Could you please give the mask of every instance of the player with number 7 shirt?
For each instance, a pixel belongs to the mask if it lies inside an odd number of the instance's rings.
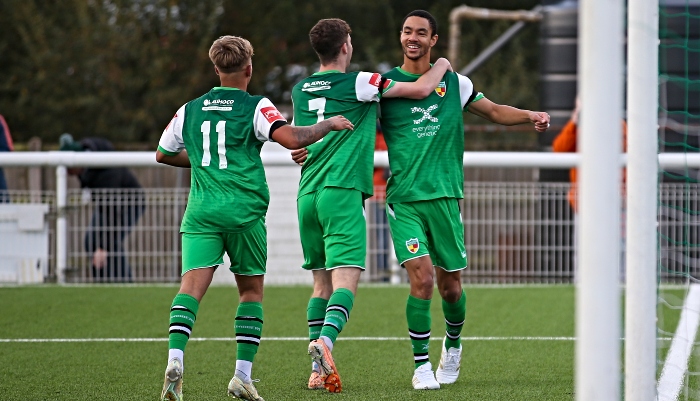
[[[215,269],[222,264],[224,251],[228,254],[239,291],[239,302],[234,325],[237,347],[235,373],[228,386],[229,395],[239,399],[261,401],[251,378],[252,364],[262,337],[263,319],[262,299],[264,275],[266,271],[267,249],[265,218],[269,201],[269,194],[260,153],[264,141],[275,141],[288,148],[294,149],[314,143],[333,130],[352,131],[353,124],[340,115],[307,127],[291,127],[269,99],[246,93],[252,74],[253,49],[248,40],[233,36],[222,36],[211,45],[209,55],[221,84],[199,98],[189,101],[179,109],[163,133],[156,154],[157,162],[191,169],[191,189],[181,227],[182,239],[182,279],[180,289],[173,301],[170,311],[169,354],[161,400],[182,401],[182,380],[184,369],[184,351],[194,325],[200,302],[212,280]]]
[[[445,72],[452,69],[446,59],[439,59],[432,69],[415,82],[397,82],[386,79],[381,74],[361,71],[347,72],[353,52],[349,26],[343,19],[321,19],[311,30],[309,34],[311,44],[320,59],[321,66],[318,72],[300,81],[291,91],[294,108],[294,126],[307,126],[341,114],[354,123],[354,132],[335,131],[307,148],[308,156],[302,168],[297,201],[300,235],[304,256],[303,269],[312,271],[314,284],[307,310],[310,343],[308,351],[312,358],[312,370],[308,383],[308,389],[326,389],[331,392],[340,392],[342,388],[340,377],[331,353],[335,342],[350,316],[360,274],[365,269],[366,249],[366,223],[362,202],[373,194],[373,158],[376,134],[377,104],[382,97],[424,98],[434,91]]]

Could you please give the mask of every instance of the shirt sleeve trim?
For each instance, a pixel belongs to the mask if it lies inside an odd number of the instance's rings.
[[[485,97],[482,92],[479,92],[475,94],[477,95],[472,94],[473,98],[474,96],[473,100],[468,101],[465,107],[464,106],[464,111],[467,111],[470,104],[471,104]]]
[[[389,90],[395,86],[396,82],[396,81],[389,79],[384,78],[383,88],[381,92],[381,96],[382,95],[386,94]]]
[[[273,137],[273,133],[278,129],[283,126],[288,124],[288,122],[283,120],[279,120],[274,122],[270,128],[270,129],[268,137],[270,142],[276,142]]]
[[[159,144],[158,148],[158,152],[159,151],[164,154],[168,156],[174,156],[178,154],[179,154],[179,152],[175,152],[169,151],[165,149],[161,146]]]

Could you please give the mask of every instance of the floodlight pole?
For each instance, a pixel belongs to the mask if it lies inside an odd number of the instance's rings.
[[[623,16],[624,4],[622,0],[585,0],[579,3],[579,95],[582,101],[582,110],[579,120],[578,148],[581,156],[579,171],[579,211],[578,226],[579,250],[577,255],[578,277],[576,296],[576,333],[575,394],[577,401],[619,401],[621,394],[620,338],[621,334],[621,305],[618,275],[620,240],[620,202],[621,170],[619,161],[622,147],[623,71]]]
[[[628,77],[627,94],[628,116],[627,221],[626,279],[625,348],[625,401],[643,401],[656,399],[656,342],[657,238],[656,221],[658,166],[657,160],[658,144],[657,136],[658,124],[658,43],[659,0],[636,0],[628,2]]]

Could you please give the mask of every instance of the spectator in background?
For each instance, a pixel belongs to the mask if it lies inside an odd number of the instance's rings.
[[[389,169],[382,167],[375,167],[373,173],[374,196],[373,199],[376,204],[375,209],[375,216],[376,248],[377,271],[381,273],[387,273],[389,266],[389,254],[388,248],[389,238],[388,223],[384,205],[386,197],[386,188],[387,180],[390,175]],[[377,121],[375,147],[375,151],[386,151],[388,150],[379,121]],[[388,281],[388,276],[383,279],[383,281]]]
[[[388,168],[380,167],[375,167],[373,175],[373,182],[375,187],[382,187],[381,193],[374,193],[380,200],[385,200],[385,188],[388,178],[390,174]],[[375,151],[387,151],[388,149],[384,137],[380,123],[377,120],[375,147]]]
[[[123,248],[125,238],[142,213],[145,205],[141,186],[135,176],[127,169],[123,167],[111,168],[68,168],[68,174],[77,176],[83,189],[90,190],[93,210],[90,226],[87,230],[85,238],[85,249],[92,257],[92,274],[95,282],[132,282],[132,273]],[[114,151],[113,143],[101,138],[85,138],[76,142],[71,135],[66,133],[60,136],[60,151]]]
[[[575,103],[575,108],[572,113],[570,119],[560,132],[554,139],[552,144],[554,152],[577,152],[577,145],[578,123],[580,118],[581,102],[577,96]],[[576,229],[578,217],[577,208],[577,168],[570,168],[570,179],[571,185],[568,194],[568,200],[571,207],[574,212],[574,233]],[[625,215],[624,198],[621,206],[621,235],[622,241],[621,248],[620,271],[620,280],[624,282],[625,233]],[[623,119],[622,127],[623,152],[627,151],[627,125]],[[576,264],[574,261],[574,275],[573,279],[576,283]],[[574,244],[576,244],[578,235],[574,234]],[[623,169],[623,183],[627,175]],[[576,260],[576,255],[573,259]]]
[[[0,151],[5,152],[14,151],[13,143],[10,132],[9,128],[3,116],[0,114]],[[0,203],[5,203],[9,202],[9,197],[7,183],[2,168],[0,168]]]

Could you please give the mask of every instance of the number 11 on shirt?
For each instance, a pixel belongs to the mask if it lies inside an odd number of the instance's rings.
[[[219,156],[219,169],[226,169],[227,167],[226,151],[225,146],[225,129],[226,121],[218,121],[216,125],[217,139],[217,152]],[[203,121],[201,127],[201,131],[203,135],[203,147],[202,166],[205,167],[210,165],[211,158],[210,149],[210,139],[211,121]]]

